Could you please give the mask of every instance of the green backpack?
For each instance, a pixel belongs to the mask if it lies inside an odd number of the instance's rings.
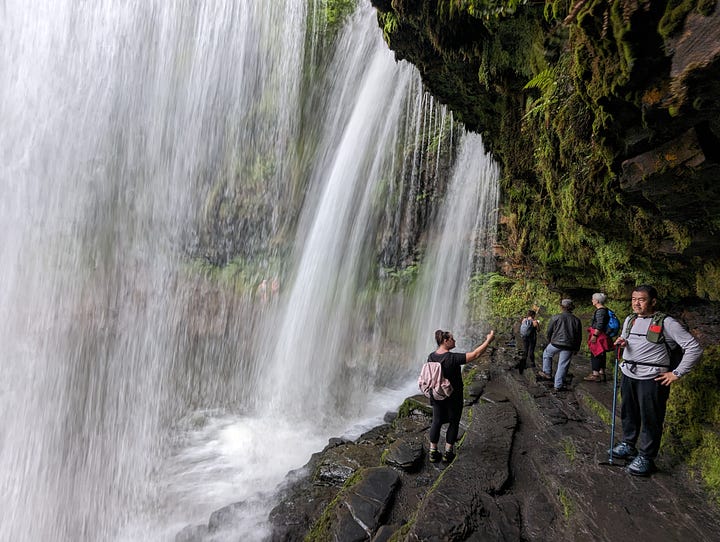
[[[629,362],[629,364],[646,366],[667,367],[669,366],[670,370],[674,370],[679,364],[682,359],[684,352],[681,347],[672,341],[667,342],[663,332],[663,324],[665,319],[668,315],[657,311],[653,316],[646,335],[646,338],[649,342],[657,344],[664,344],[667,350],[669,357],[669,364],[661,364],[638,362]],[[629,317],[628,328],[628,332],[631,330],[638,315],[634,314]]]

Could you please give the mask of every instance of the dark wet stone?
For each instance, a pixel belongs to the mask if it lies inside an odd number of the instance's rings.
[[[394,524],[392,525],[384,525],[379,528],[375,535],[372,539],[372,542],[387,542],[392,537],[395,532],[399,530],[403,526]]]
[[[357,469],[347,465],[343,465],[336,463],[322,463],[318,468],[316,479],[317,483],[332,485],[342,485],[355,471]]]
[[[363,529],[353,517],[351,512],[346,508],[342,507],[337,513],[335,521],[335,525],[332,530],[333,536],[333,540],[340,542],[364,542],[370,539],[370,533]]]
[[[384,415],[383,420],[384,422],[389,424],[393,422],[397,419],[399,413],[395,412],[389,411]]]
[[[371,534],[379,528],[381,519],[392,501],[396,489],[400,482],[400,477],[393,469],[385,467],[376,467],[365,470],[360,481],[348,490],[342,499],[339,509],[339,523],[337,530],[339,536],[338,540],[350,540],[350,536],[356,536],[361,529],[365,534],[364,540],[369,540]],[[345,510],[360,529],[354,528],[350,525]]]
[[[424,448],[422,442],[414,441],[398,440],[390,445],[385,460],[386,464],[408,471],[413,471],[418,469],[422,464],[424,452]]]

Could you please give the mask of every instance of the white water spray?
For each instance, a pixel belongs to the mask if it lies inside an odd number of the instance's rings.
[[[30,541],[169,540],[186,524],[204,522],[214,509],[242,500],[237,527],[250,540],[262,540],[274,489],[288,470],[299,467],[333,435],[357,432],[397,404],[410,389],[419,351],[430,349],[432,328],[462,324],[463,286],[478,261],[464,252],[439,280],[435,264],[448,255],[431,247],[470,230],[485,231],[472,214],[481,204],[451,214],[460,222],[440,221],[444,236],[429,244],[418,301],[374,290],[380,241],[387,247],[396,236],[405,240],[397,252],[410,256],[417,216],[411,203],[422,196],[421,178],[441,169],[440,151],[407,159],[405,149],[427,146],[427,125],[442,131],[450,116],[426,97],[412,67],[396,63],[380,38],[373,12],[365,3],[346,28],[315,100],[320,106],[301,122],[303,66],[306,27],[305,0],[186,2],[139,1],[79,3],[68,0],[37,7],[10,0],[3,3],[0,39],[0,147],[4,166],[0,174],[0,343],[4,348],[0,386],[0,540]],[[294,264],[288,263],[279,298],[263,306],[252,287],[238,292],[198,273],[192,262],[200,256],[224,265],[235,254],[265,253],[297,223]],[[493,174],[476,175],[488,161],[478,137],[458,141],[465,166],[458,166],[448,192],[476,202],[483,186],[492,193]],[[439,309],[449,300],[434,285],[452,280],[451,314]],[[291,215],[299,193],[307,195],[301,217]],[[317,144],[299,153],[301,135]]]

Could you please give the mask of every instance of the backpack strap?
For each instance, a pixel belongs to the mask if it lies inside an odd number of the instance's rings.
[[[665,319],[668,315],[657,311],[652,317],[652,319],[645,336],[648,341],[657,344],[666,342],[663,332],[663,324]],[[637,314],[633,314],[629,317],[628,334],[630,333],[637,318]]]
[[[648,330],[645,336],[649,342],[657,344],[664,344],[670,361],[671,354],[671,350],[667,342],[663,333],[663,324],[665,319],[668,315],[657,311],[652,317]],[[661,364],[646,362],[639,362],[622,360],[624,364],[632,365],[631,372],[635,371],[636,366],[671,367],[671,363]],[[637,314],[633,314],[629,317],[628,334],[630,333],[637,318]]]

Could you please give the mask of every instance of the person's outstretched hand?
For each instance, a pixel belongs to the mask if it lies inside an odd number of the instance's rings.
[[[486,339],[488,343],[492,342],[494,340],[495,334],[494,330],[492,330],[487,334]]]

